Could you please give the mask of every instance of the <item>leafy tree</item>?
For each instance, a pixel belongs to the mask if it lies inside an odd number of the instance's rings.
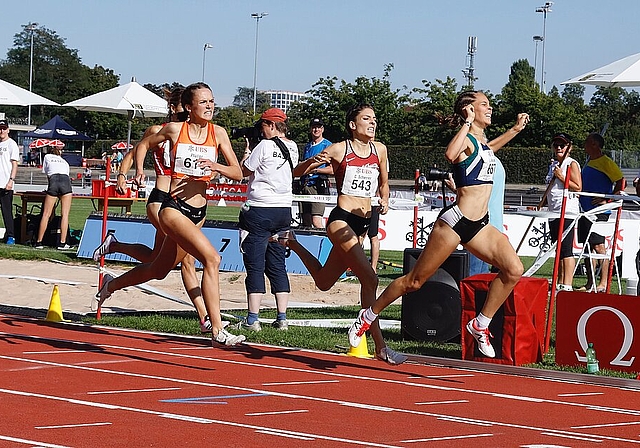
[[[376,139],[388,144],[403,143],[403,137],[407,135],[406,126],[407,108],[409,104],[409,94],[402,92],[407,89],[391,89],[390,76],[394,64],[386,64],[382,79],[361,77],[356,78],[352,84],[343,80],[338,83],[338,79],[334,77],[321,78],[308,92],[309,96],[294,104],[289,112],[290,124],[292,137],[298,141],[303,141],[307,138],[308,126],[309,121],[315,117],[321,117],[325,123],[325,137],[333,141],[338,141],[345,138],[346,134],[345,126],[346,114],[349,109],[356,104],[365,103],[369,104],[375,109],[378,125]]]
[[[249,87],[238,87],[236,96],[234,96],[233,105],[238,108],[247,113],[253,113],[254,89]],[[268,95],[262,92],[258,91],[256,95],[256,114],[260,114],[270,107],[270,99]]]

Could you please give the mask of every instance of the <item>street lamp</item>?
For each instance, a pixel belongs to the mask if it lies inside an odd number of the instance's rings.
[[[535,43],[535,48],[534,69],[534,80],[536,80],[537,72],[537,65],[538,47],[538,43],[543,41],[544,39],[542,36],[536,35],[532,37]]]
[[[254,92],[253,97],[253,114],[255,117],[256,111],[257,86],[256,82],[257,80],[257,68],[258,46],[258,34],[259,20],[269,14],[266,12],[262,12],[260,13],[252,13],[251,17],[256,19],[255,47],[254,66],[254,82],[253,88]]]
[[[205,43],[203,48],[203,52],[202,71],[202,82],[204,82],[205,78],[205,70],[206,50],[214,47],[213,46],[213,45],[209,43]]]
[[[540,7],[536,9],[536,12],[543,13],[543,25],[542,46],[541,81],[541,91],[546,94],[546,84],[545,61],[545,55],[546,33],[546,23],[547,13],[552,12],[551,7],[553,4],[553,2],[546,2],[545,5]]]
[[[34,33],[37,28],[38,24],[30,22],[24,29],[31,32],[30,39],[30,60],[29,83],[29,91],[32,92],[33,70],[33,47]],[[32,124],[31,123],[31,106],[29,103],[28,108],[28,125]]]

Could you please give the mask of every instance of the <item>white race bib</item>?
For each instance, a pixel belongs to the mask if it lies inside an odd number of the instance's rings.
[[[203,146],[185,143],[176,144],[174,172],[195,177],[202,177],[210,175],[210,169],[203,169],[198,166],[197,161],[204,158],[216,162],[216,152],[214,147],[210,146]]]
[[[374,197],[378,188],[378,184],[379,172],[377,168],[351,166],[346,167],[341,193],[347,195],[359,197]]]
[[[479,173],[477,179],[484,182],[492,181],[493,179],[496,167],[495,156],[494,152],[491,150],[481,150],[479,152],[483,162]]]

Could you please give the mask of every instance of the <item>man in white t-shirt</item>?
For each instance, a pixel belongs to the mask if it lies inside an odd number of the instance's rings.
[[[240,209],[239,224],[241,241],[240,246],[246,271],[245,285],[248,299],[248,316],[240,324],[240,328],[256,331],[261,331],[261,326],[258,317],[262,299],[266,293],[265,274],[269,279],[271,291],[276,297],[277,317],[272,326],[283,331],[288,329],[286,314],[290,292],[290,287],[285,262],[285,248],[275,242],[269,240],[271,236],[290,229],[291,216],[293,168],[298,164],[299,155],[296,143],[286,138],[287,126],[287,115],[279,108],[270,108],[262,114],[259,123],[263,138],[251,152],[248,147],[241,162],[243,174],[249,178],[246,204]]]
[[[14,181],[17,171],[18,163],[20,156],[19,148],[15,141],[9,137],[9,127],[6,118],[0,121],[0,205],[5,228],[5,240],[6,244],[11,245],[15,244],[14,224],[12,210]]]

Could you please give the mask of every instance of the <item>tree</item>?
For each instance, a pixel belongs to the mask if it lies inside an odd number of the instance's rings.
[[[234,96],[233,105],[238,108],[247,113],[253,113],[253,109],[254,89],[249,87],[238,87],[236,96]],[[268,95],[262,92],[258,91],[256,97],[256,114],[260,114],[270,107],[270,99]]]
[[[77,50],[67,48],[63,39],[54,31],[41,26],[33,30],[33,92],[62,104],[118,85],[118,77],[112,70],[97,66],[92,69],[82,64]],[[82,132],[92,136],[99,134],[107,138],[120,133],[115,130],[123,125],[126,130],[126,117],[103,118],[106,114],[85,113],[68,108],[61,109],[49,106],[33,106],[32,111],[32,123],[41,124],[49,120],[55,113],[59,113],[73,126]],[[14,36],[14,45],[7,53],[7,58],[0,63],[0,78],[27,89],[29,88],[29,80],[31,41],[31,31],[26,29],[27,25],[23,25],[23,30]],[[14,117],[25,117],[28,112],[24,107],[7,108],[7,115]]]
[[[357,104],[366,103],[371,105],[375,110],[378,124],[376,139],[388,144],[402,143],[403,138],[406,134],[406,109],[409,104],[409,95],[402,92],[407,89],[391,89],[390,76],[394,64],[386,64],[382,79],[376,78],[357,77],[352,84],[342,80],[338,83],[337,77],[320,78],[308,92],[309,96],[294,104],[288,113],[292,137],[296,140],[303,141],[307,138],[308,126],[309,121],[315,117],[321,117],[325,123],[325,137],[332,141],[338,141],[346,137],[345,123],[347,110]]]

